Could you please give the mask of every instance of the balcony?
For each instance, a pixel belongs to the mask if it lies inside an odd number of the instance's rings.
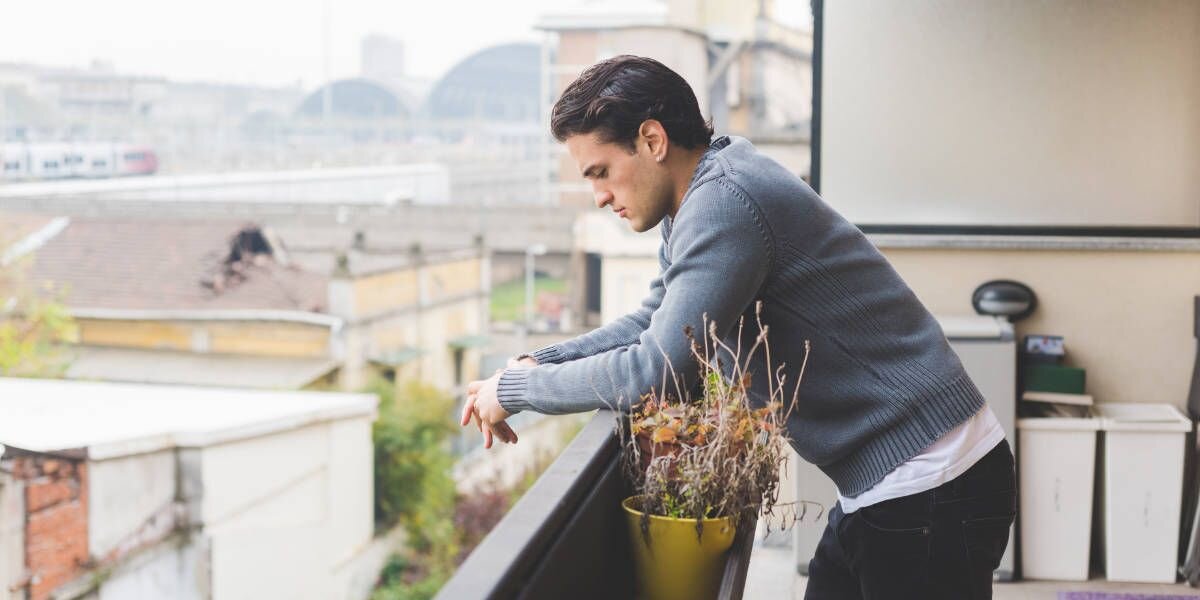
[[[603,409],[595,414],[572,442],[466,560],[438,594],[437,600],[577,598],[634,598],[633,569],[628,550],[629,536],[618,503],[630,493],[620,473],[620,446],[614,433],[615,413]],[[793,535],[825,527],[824,512],[818,517],[809,517],[794,525],[792,531],[776,532],[764,541],[757,533],[754,521],[741,529],[727,557],[720,599],[759,598],[803,598],[808,578],[798,574]],[[1091,582],[1034,581],[996,582],[993,593],[998,600],[1055,600],[1063,592],[1187,595],[1195,592],[1185,584],[1139,584],[1102,581],[1096,574]],[[793,464],[791,477],[802,474]],[[782,485],[796,486],[793,480]]]
[[[441,600],[532,598],[633,598],[633,566],[629,556],[629,536],[619,502],[631,494],[620,472],[620,446],[614,433],[615,413],[605,410],[598,411],[572,442],[466,560],[436,597]],[[719,598],[735,600],[743,597],[755,529],[753,520],[741,527],[726,559]]]

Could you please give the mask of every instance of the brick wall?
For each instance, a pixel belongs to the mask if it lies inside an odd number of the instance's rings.
[[[22,456],[15,459],[13,466],[14,476],[25,481],[25,566],[30,577],[29,588],[31,600],[47,599],[55,589],[82,573],[88,560],[87,483],[87,468],[85,462],[40,456]]]

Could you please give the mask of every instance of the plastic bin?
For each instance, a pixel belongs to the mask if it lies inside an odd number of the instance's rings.
[[[1193,427],[1191,423],[1176,407],[1165,404],[1132,403],[1096,404],[1095,410],[1104,432],[1104,528],[1106,577],[1113,581],[1174,583],[1176,578],[1186,433]]]
[[[1019,514],[1022,574],[1025,578],[1084,581],[1088,579],[1089,554],[1090,550],[1097,433],[1101,421],[1091,418],[1026,418],[1017,420],[1019,450],[1020,502]]]

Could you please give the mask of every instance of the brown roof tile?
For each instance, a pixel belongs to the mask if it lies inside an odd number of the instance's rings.
[[[63,300],[71,308],[144,309],[267,309],[323,312],[326,307],[328,275],[283,265],[265,256],[239,264],[240,275],[228,276],[236,271],[227,266],[234,236],[251,225],[235,220],[164,220],[73,217],[69,226],[35,253],[30,275],[32,280],[54,282],[64,295]],[[211,284],[224,274],[224,285]]]

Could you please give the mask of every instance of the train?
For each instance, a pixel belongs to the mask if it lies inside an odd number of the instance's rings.
[[[158,171],[158,158],[153,149],[143,146],[121,143],[93,142],[28,142],[0,144],[0,181],[17,181],[80,178],[101,178],[146,175],[152,175]]]

